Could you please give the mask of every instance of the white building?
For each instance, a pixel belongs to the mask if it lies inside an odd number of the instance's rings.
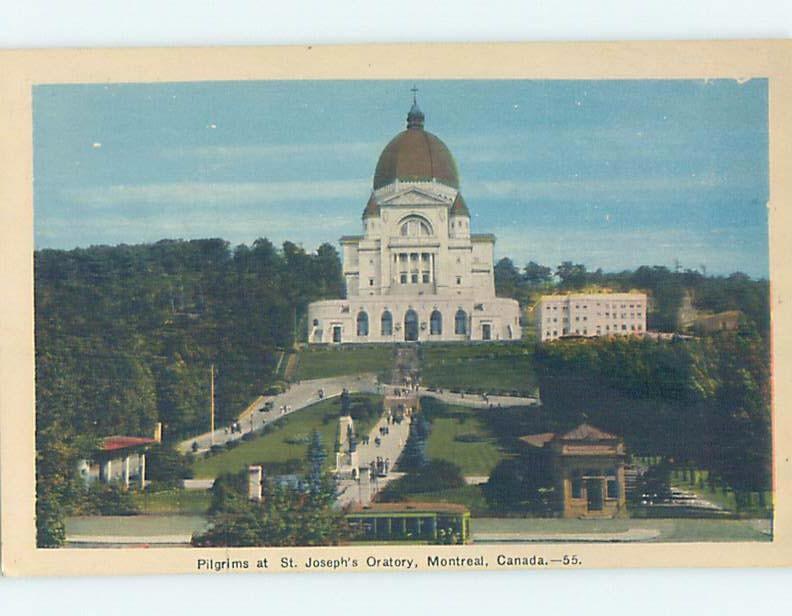
[[[548,295],[542,297],[535,307],[536,328],[538,339],[542,341],[553,340],[566,336],[643,335],[646,331],[646,322],[647,296],[643,293],[588,293],[582,294]]]
[[[457,168],[451,153],[442,141],[424,129],[424,115],[414,101],[407,118],[407,129],[397,135],[382,151],[376,166],[372,192],[363,214],[363,234],[341,238],[347,299],[314,302],[309,307],[309,343],[359,343],[413,341],[516,340],[521,338],[518,301],[495,297],[493,265],[495,236],[488,234],[471,234],[469,211],[460,192]]]

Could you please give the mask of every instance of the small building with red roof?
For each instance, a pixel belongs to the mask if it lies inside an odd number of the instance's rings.
[[[153,437],[115,435],[102,438],[97,449],[90,460],[82,460],[78,467],[78,471],[86,484],[97,480],[105,483],[120,482],[128,489],[133,480],[142,490],[145,486],[146,470],[146,451],[153,445],[161,441],[161,427],[158,423]]]
[[[542,433],[523,436],[520,440],[528,446],[546,453],[550,459],[556,493],[556,505],[561,516],[569,518],[608,518],[626,514],[624,463],[626,456],[623,439],[584,422],[572,430],[564,433]]]

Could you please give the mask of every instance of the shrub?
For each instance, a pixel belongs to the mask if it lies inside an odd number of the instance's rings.
[[[293,435],[295,436],[288,437],[283,439],[286,444],[293,445],[304,445],[309,443],[311,439],[309,435]]]
[[[515,459],[505,459],[494,468],[487,483],[482,487],[482,492],[490,508],[495,511],[527,511],[540,514],[549,514],[552,508],[550,502],[552,479],[547,459],[539,453]]]
[[[478,434],[474,434],[460,434],[455,436],[454,440],[458,442],[467,443],[474,443],[483,442],[487,440],[484,436]]]
[[[459,488],[466,484],[460,468],[456,465],[445,460],[432,459],[425,466],[421,467],[397,480],[389,483],[380,494],[379,500],[386,502],[409,500],[411,495],[434,491],[440,488],[447,489]]]
[[[106,484],[94,481],[85,493],[78,509],[79,513],[85,515],[133,515],[139,513],[139,509],[132,498],[131,493],[115,483]]]

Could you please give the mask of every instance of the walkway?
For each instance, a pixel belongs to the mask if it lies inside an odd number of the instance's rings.
[[[540,402],[539,397],[525,397],[494,395],[489,395],[485,397],[479,394],[467,394],[455,393],[445,390],[428,389],[420,386],[419,391],[420,395],[434,398],[449,404],[474,408],[485,409],[493,409],[517,406],[539,406]]]
[[[239,439],[246,433],[261,429],[264,425],[278,420],[286,414],[292,413],[321,401],[318,393],[321,388],[324,392],[324,399],[339,396],[344,388],[353,393],[379,393],[381,389],[374,374],[359,374],[302,381],[292,385],[286,392],[275,396],[260,396],[238,418],[240,432],[233,433],[227,432],[225,426],[219,428],[214,431],[214,436],[209,432],[182,441],[177,448],[181,453],[193,452],[193,442],[197,443],[196,454],[209,450],[212,445],[222,445],[229,441]],[[272,402],[272,410],[267,412],[259,412],[267,402]],[[288,412],[281,414],[281,407],[289,408]]]
[[[360,468],[368,466],[379,457],[389,460],[392,469],[397,468],[397,462],[402,453],[408,437],[411,418],[406,415],[400,424],[387,422],[387,416],[384,412],[380,419],[370,433],[368,445],[359,444],[357,448]],[[409,385],[415,376],[418,363],[417,350],[413,345],[406,347],[397,347],[395,351],[394,365],[391,375],[391,385],[384,385],[381,392],[389,399],[403,396],[406,401],[411,395],[404,393],[405,385]],[[373,477],[368,490],[361,488],[359,481],[351,479],[341,479],[338,484],[339,493],[337,504],[342,506],[354,503],[369,504],[374,496],[390,482],[400,477],[404,474],[392,471],[384,477]],[[388,427],[388,434],[380,435],[380,427]],[[378,447],[375,440],[378,436],[381,442]]]
[[[369,466],[378,457],[389,459],[391,467],[395,467],[398,459],[402,452],[409,433],[410,418],[405,417],[401,424],[388,424],[386,418],[382,417],[370,432],[368,445],[358,444],[359,467]],[[369,490],[369,497],[366,501],[366,491],[360,489],[358,480],[348,479],[343,479],[338,482],[338,505],[343,506],[355,502],[361,502],[361,496],[366,502],[362,504],[368,504],[376,493],[383,489],[390,482],[402,476],[404,474],[392,471],[385,477],[374,477]],[[387,426],[389,430],[388,434],[380,436],[379,428],[383,426]],[[378,447],[375,442],[376,437],[380,437],[381,443]]]

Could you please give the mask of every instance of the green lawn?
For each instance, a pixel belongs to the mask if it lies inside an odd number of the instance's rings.
[[[288,440],[306,438],[316,429],[320,432],[327,454],[326,467],[330,468],[335,465],[334,450],[340,405],[339,398],[322,401],[275,422],[275,429],[251,441],[243,441],[237,447],[209,457],[197,459],[193,467],[196,478],[213,478],[222,473],[239,471],[251,464],[268,463],[282,463],[291,460],[303,460],[307,449],[307,443],[289,443]],[[352,405],[356,400],[367,399],[381,409],[382,398],[376,395],[352,394]],[[367,422],[356,422],[356,432],[360,435],[368,434],[376,421],[372,420]]]
[[[195,490],[173,489],[153,493],[147,492],[133,494],[133,499],[142,514],[163,514],[200,515],[205,514],[209,506],[211,496],[208,490]]]
[[[295,380],[305,380],[368,372],[373,372],[379,374],[385,374],[389,372],[393,364],[393,348],[389,345],[370,346],[347,346],[305,347],[299,353],[295,375]]]
[[[431,428],[426,448],[427,458],[446,460],[460,466],[463,475],[488,476],[494,467],[507,455],[498,445],[494,437],[479,414],[485,411],[477,411],[464,407],[450,406],[434,401],[431,412],[428,416],[431,422]],[[464,442],[456,439],[461,436],[474,436],[482,440],[476,442]]]
[[[462,344],[452,345],[438,344],[425,346],[422,350],[422,382],[425,386],[467,391],[510,392],[534,393],[537,387],[533,364],[533,347],[529,344]]]

